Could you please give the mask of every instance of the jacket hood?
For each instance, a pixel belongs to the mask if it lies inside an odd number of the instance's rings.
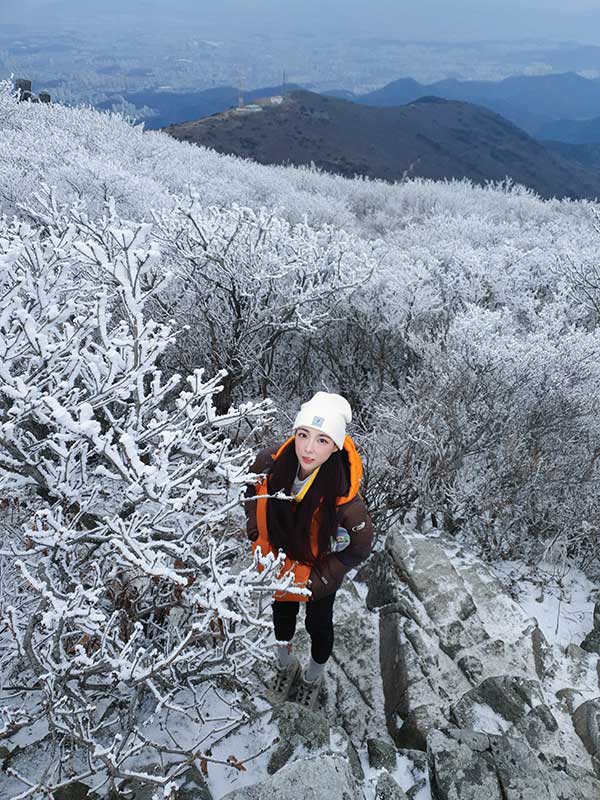
[[[347,457],[349,469],[348,482],[348,488],[345,494],[337,498],[337,505],[341,505],[349,502],[358,494],[363,474],[363,467],[361,458],[351,437],[346,434],[343,447]],[[294,436],[290,436],[281,446],[272,457],[274,461],[279,457],[284,450],[294,442]]]

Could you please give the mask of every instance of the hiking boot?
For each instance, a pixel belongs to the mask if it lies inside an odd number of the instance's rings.
[[[301,665],[298,658],[294,656],[292,661],[288,666],[282,668],[276,665],[273,678],[269,687],[269,695],[272,703],[283,703],[287,698],[293,685],[301,672]]]
[[[308,682],[303,676],[298,685],[295,695],[295,702],[310,710],[314,710],[317,706],[320,692],[324,684],[324,676],[322,675],[313,682]]]

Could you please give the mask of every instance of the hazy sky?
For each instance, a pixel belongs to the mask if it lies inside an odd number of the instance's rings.
[[[43,15],[51,15],[58,24],[75,15],[79,20],[100,14],[118,24],[119,18],[124,12],[138,17],[141,24],[156,22],[162,17],[185,18],[198,24],[204,22],[221,31],[222,36],[243,30],[253,33],[260,30],[289,32],[293,30],[304,32],[325,29],[328,34],[338,32],[342,35],[379,35],[405,39],[436,39],[440,40],[550,38],[557,40],[577,39],[582,42],[600,44],[600,0],[461,0],[0,0],[0,22],[14,21],[16,17],[29,21]]]

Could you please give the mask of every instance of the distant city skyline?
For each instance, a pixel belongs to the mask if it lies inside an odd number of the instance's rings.
[[[80,0],[0,0],[0,24],[20,20],[31,25],[41,21],[58,25],[100,17],[106,22],[113,19],[117,27],[127,17],[134,17],[145,28],[152,28],[153,22],[186,19],[196,27],[205,24],[206,28],[221,35],[264,32],[273,33],[309,32],[345,36],[382,36],[411,40],[455,41],[538,38],[549,38],[556,41],[575,40],[584,43],[600,45],[600,5],[597,0],[569,0],[568,7],[564,0],[529,0],[525,9],[519,0],[455,0],[450,4],[445,0],[406,0],[401,4],[394,0],[322,0],[219,0],[218,4],[189,0],[103,0],[99,2]]]

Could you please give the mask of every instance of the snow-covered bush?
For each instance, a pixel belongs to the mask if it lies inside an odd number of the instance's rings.
[[[34,724],[43,724],[51,744],[31,774],[18,775],[25,797],[51,796],[57,786],[79,778],[105,793],[132,777],[160,788],[164,796],[189,766],[210,763],[210,747],[247,717],[242,707],[244,678],[257,659],[266,659],[270,622],[261,615],[274,586],[273,568],[258,574],[249,559],[235,566],[240,521],[234,515],[253,455],[243,441],[265,419],[266,404],[249,404],[217,413],[214,406],[224,374],[207,375],[199,368],[186,377],[162,377],[159,359],[175,340],[174,328],[154,321],[145,311],[150,298],[169,280],[148,224],[120,225],[112,213],[93,223],[79,209],[63,209],[50,198],[28,216],[39,224],[4,221],[0,227],[0,496],[19,499],[23,525],[4,528],[0,658],[4,687],[17,687],[1,705],[0,740]]]
[[[229,209],[202,208],[195,199],[171,211],[154,214],[156,237],[175,277],[166,291],[156,294],[153,316],[158,319],[175,319],[186,328],[169,357],[176,367],[190,369],[199,363],[208,364],[213,371],[227,370],[225,389],[218,400],[226,406],[241,397],[280,396],[296,381],[301,381],[304,375],[290,372],[289,354],[299,351],[302,342],[311,336],[327,338],[329,330],[343,324],[355,297],[365,290],[376,263],[378,246],[328,227],[318,231],[305,224],[291,225],[268,210],[233,207]]]
[[[565,323],[565,314],[549,308],[540,314],[532,301],[530,314],[514,315],[507,309],[485,312],[473,306],[451,320],[448,333],[420,346],[413,340],[418,365],[407,382],[400,401],[378,408],[373,450],[379,453],[378,477],[390,508],[406,512],[403,499],[445,531],[470,535],[488,555],[536,559],[549,548],[555,557],[577,556],[588,563],[596,554],[600,504],[595,488],[600,478],[597,443],[600,433],[597,411],[600,404],[600,367],[596,356],[600,343],[600,330],[586,331]]]

